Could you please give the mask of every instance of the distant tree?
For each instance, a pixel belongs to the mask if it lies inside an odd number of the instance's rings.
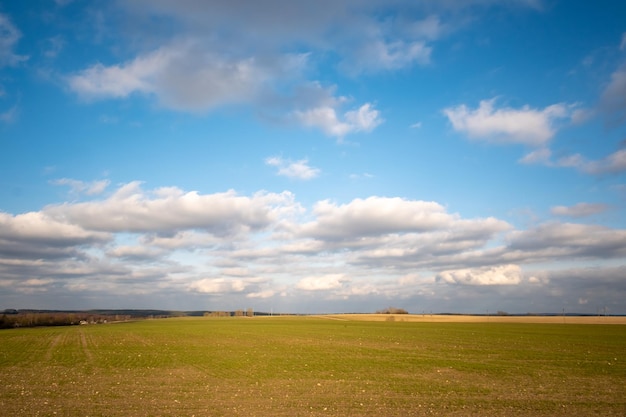
[[[402,308],[388,307],[388,308],[381,310],[376,311],[376,314],[408,314],[408,311]]]

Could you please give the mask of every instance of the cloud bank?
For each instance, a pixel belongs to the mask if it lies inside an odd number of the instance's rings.
[[[510,296],[509,288],[516,288],[525,298],[533,293],[540,307],[548,311],[555,299],[549,292],[558,287],[562,292],[557,299],[572,303],[581,297],[599,303],[619,302],[626,293],[623,285],[607,296],[603,283],[594,281],[597,273],[617,271],[610,261],[626,257],[626,231],[597,225],[555,222],[542,224],[523,230],[497,218],[463,218],[435,202],[373,196],[340,204],[327,200],[318,202],[308,210],[288,191],[280,194],[261,192],[248,196],[231,191],[206,195],[173,187],[144,190],[139,181],[118,186],[102,198],[92,194],[87,201],[49,205],[36,212],[18,214],[0,213],[0,287],[5,297],[17,300],[24,294],[57,295],[68,294],[87,303],[96,291],[108,305],[121,307],[113,300],[133,294],[144,308],[152,301],[172,305],[184,297],[190,303],[189,308],[232,308],[231,304],[253,299],[258,308],[304,309],[309,297],[317,298],[316,311],[325,307],[341,311],[359,303],[373,308],[398,301],[413,306],[446,306],[447,297],[478,287],[491,289],[487,292]],[[584,203],[571,207],[554,207],[553,213],[573,217],[601,212],[604,207]],[[575,267],[578,261],[593,260],[598,266],[593,272]],[[454,310],[481,311],[485,306],[472,306],[470,302]],[[576,287],[558,284],[567,280],[567,273],[575,276]],[[532,308],[519,299],[511,303],[519,309]]]

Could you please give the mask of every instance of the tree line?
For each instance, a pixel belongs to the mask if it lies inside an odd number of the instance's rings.
[[[113,321],[125,321],[130,319],[131,315],[105,315],[86,312],[18,312],[14,310],[5,310],[0,317],[0,329],[27,327],[58,326],[66,326],[86,324],[101,324]]]
[[[407,310],[401,308],[391,307],[384,308],[386,309],[376,311],[376,314],[409,314]]]

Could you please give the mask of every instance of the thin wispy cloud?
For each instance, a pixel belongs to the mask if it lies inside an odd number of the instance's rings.
[[[15,26],[7,15],[0,13],[0,68],[4,66],[14,66],[28,60],[28,56],[16,53],[15,49],[22,35],[19,29]]]
[[[266,165],[272,166],[278,168],[277,175],[302,180],[309,180],[319,176],[321,171],[317,168],[311,167],[307,159],[298,160],[296,161],[286,160],[280,157],[268,157],[265,161]]]
[[[70,187],[72,193],[79,194],[93,195],[97,195],[103,193],[110,184],[110,180],[97,180],[90,182],[86,182],[78,180],[66,178],[61,178],[50,181],[52,185],[65,186]]]
[[[576,217],[585,217],[601,213],[607,211],[609,207],[605,204],[599,203],[578,203],[572,206],[555,206],[551,208],[551,213],[555,215],[561,216]]]

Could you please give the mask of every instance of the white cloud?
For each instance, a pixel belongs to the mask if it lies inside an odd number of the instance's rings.
[[[537,147],[545,146],[550,141],[557,131],[556,121],[560,119],[566,119],[571,117],[572,107],[561,103],[552,105],[542,109],[534,109],[527,106],[517,109],[506,107],[498,109],[494,106],[496,99],[481,101],[478,108],[473,110],[464,105],[444,109],[444,113],[448,118],[455,130],[467,134],[470,138],[487,142],[505,144],[514,143]]]
[[[507,306],[514,292],[524,294],[523,299],[547,298],[543,292],[562,290],[575,302],[581,296],[593,304],[602,299],[621,300],[625,290],[622,267],[608,272],[606,267],[625,258],[626,230],[590,225],[556,222],[513,231],[510,224],[495,218],[466,219],[449,212],[439,203],[383,197],[356,199],[344,204],[321,201],[305,213],[290,193],[242,196],[233,192],[203,195],[171,187],[146,191],[133,183],[119,187],[109,198],[91,197],[90,203],[70,203],[46,207],[42,211],[17,215],[0,213],[0,282],[6,294],[34,290],[54,295],[71,293],[78,299],[91,297],[96,292],[114,305],[127,293],[145,298],[146,305],[184,297],[202,309],[209,297],[213,308],[229,309],[251,299],[257,309],[277,307],[275,298],[295,306],[292,311],[302,312],[302,300],[313,297],[334,302],[332,309],[378,309],[402,298],[412,305],[428,305],[445,312],[447,297],[454,296],[461,284],[467,300],[474,300],[474,291],[493,296],[507,295]],[[589,207],[578,205],[555,211],[574,215],[589,211]],[[576,269],[576,262],[586,265],[592,260],[599,270]],[[604,297],[602,286],[619,290]],[[471,308],[466,304],[454,306],[455,311]],[[376,305],[365,308],[360,299]],[[312,308],[323,310],[317,300]],[[533,270],[531,277],[521,271]],[[229,224],[226,230],[216,224]]]
[[[181,249],[185,249],[208,248],[217,246],[221,241],[219,238],[214,236],[192,230],[183,230],[172,234],[165,234],[151,233],[144,235],[140,238],[140,243],[144,245],[148,245],[164,249],[171,251],[175,251]]]
[[[107,233],[96,232],[83,228],[78,225],[57,220],[53,217],[49,216],[42,212],[30,212],[13,216],[9,214],[0,212],[0,239],[14,239],[56,245],[90,243],[106,241],[110,238]]]
[[[107,67],[99,63],[92,66],[74,75],[68,77],[68,83],[71,89],[83,97],[92,98],[121,98],[126,97],[134,92],[151,92],[154,88],[148,78],[162,67],[154,56],[152,59],[138,58],[133,61],[122,66],[116,65]]]
[[[272,290],[262,290],[264,291],[254,292],[249,293],[245,296],[248,298],[259,298],[261,299],[270,298],[276,295],[276,291]]]
[[[0,68],[4,66],[14,66],[28,59],[27,56],[18,55],[14,53],[13,49],[21,37],[22,36],[19,30],[15,27],[7,16],[3,14],[0,14]]]
[[[239,279],[217,278],[208,278],[192,282],[189,286],[190,290],[202,293],[211,293],[218,294],[222,293],[243,292],[248,285],[245,280]]]
[[[451,284],[476,285],[514,285],[519,284],[522,280],[522,273],[521,268],[517,265],[510,264],[491,267],[472,269],[463,269],[447,271],[443,271],[436,276],[438,280]]]
[[[107,233],[88,230],[77,225],[58,220],[41,212],[30,212],[13,216],[9,214],[0,212],[0,258],[13,259],[53,259],[79,256],[78,247],[89,246],[97,247],[111,240],[112,236]]]
[[[350,174],[349,177],[352,181],[353,180],[370,179],[375,177],[374,175],[366,172],[359,174]]]
[[[103,180],[88,182],[66,178],[62,178],[60,179],[52,180],[51,183],[55,185],[65,185],[70,187],[72,192],[77,194],[96,195],[102,194],[110,184],[110,180]]]
[[[295,111],[294,115],[303,125],[318,128],[326,134],[330,136],[334,136],[340,139],[348,134],[358,132],[370,132],[383,122],[378,110],[374,109],[370,103],[366,103],[357,109],[346,112],[342,120],[338,117],[336,108],[329,105],[312,108],[302,111]]]
[[[625,31],[622,35],[619,49],[623,51],[626,50],[626,33]]]
[[[307,291],[318,291],[333,290],[342,288],[344,284],[350,281],[342,274],[329,274],[327,275],[306,277],[302,279],[296,284],[296,288]]]
[[[586,259],[591,258],[606,259],[617,258],[626,256],[626,229],[613,229],[598,225],[553,222],[544,224],[528,230],[511,232],[508,237],[509,243],[505,249],[509,253],[503,252],[505,256],[514,256],[527,262],[539,259]]]
[[[101,64],[96,64],[67,78],[70,89],[86,99],[124,98],[134,93],[154,94],[164,106],[179,110],[204,111],[222,105],[253,102],[269,82],[275,82],[279,77],[298,71],[305,59],[306,55],[285,55],[276,57],[272,60],[261,60],[253,57],[237,58],[212,51],[198,41],[189,39],[172,43],[120,65],[105,66]]]
[[[417,234],[417,238],[423,238],[428,234],[444,230],[448,233],[444,236],[438,236],[439,239],[451,238],[457,242],[477,238],[506,230],[511,226],[505,222],[491,218],[475,220],[464,220],[455,215],[447,213],[444,207],[435,202],[373,196],[366,199],[356,199],[346,204],[338,205],[327,200],[316,203],[313,209],[316,218],[313,222],[304,223],[296,229],[299,236],[331,241],[356,239],[364,245],[366,237],[383,237],[391,235],[396,239],[399,234]],[[415,242],[411,244],[407,241],[399,240],[400,246],[414,246]],[[375,245],[387,246],[389,242],[374,241]]]
[[[316,221],[302,225],[301,234],[318,238],[329,239],[358,236],[363,236],[402,232],[431,230],[443,227],[454,218],[445,212],[444,207],[434,202],[412,201],[399,198],[370,197],[366,199],[356,199],[347,204],[337,205],[327,200],[318,202],[314,207],[313,211],[317,217]]]
[[[296,161],[286,160],[280,157],[270,157],[265,160],[266,165],[277,167],[278,169],[278,175],[304,180],[312,179],[316,177],[320,174],[320,170],[312,167],[308,165],[308,160],[304,159]]]
[[[573,168],[584,173],[594,175],[617,174],[626,171],[626,149],[621,149],[598,160],[589,160],[580,154],[573,154],[561,157],[555,160],[552,159],[552,153],[550,149],[546,147],[541,147],[530,152],[518,161],[525,164],[540,164],[552,167]]]
[[[556,206],[551,208],[551,213],[555,215],[563,216],[576,217],[585,217],[604,212],[609,208],[606,204],[596,203],[586,203],[579,203],[572,206]]]
[[[430,63],[430,58],[432,51],[432,47],[428,46],[424,41],[411,41],[407,42],[398,40],[393,42],[388,42],[378,39],[362,45],[361,48],[355,52],[351,59],[343,62],[342,67],[348,72],[354,74],[361,72],[371,72],[396,70],[410,66],[416,63],[422,65],[426,65]]]
[[[382,71],[392,71],[430,63],[435,41],[464,25],[454,23],[466,8],[489,7],[493,3],[479,0],[457,4],[442,2],[430,4],[419,2],[403,2],[397,10],[384,0],[325,2],[314,4],[281,0],[268,0],[263,7],[247,2],[181,0],[174,2],[159,0],[136,0],[115,3],[132,17],[138,16],[143,24],[133,28],[135,39],[144,39],[141,45],[163,45],[155,49],[143,49],[121,62],[95,63],[66,77],[66,83],[72,91],[87,100],[122,99],[135,95],[156,99],[162,106],[182,111],[203,112],[227,105],[253,105],[262,116],[272,115],[275,120],[294,120],[340,139],[351,133],[373,131],[382,121],[379,113],[369,101],[345,113],[338,108],[341,101],[308,103],[292,102],[289,110],[282,109],[300,85],[308,84],[307,75],[318,71],[314,66],[322,60],[354,74]],[[175,39],[168,38],[170,32],[157,29],[153,22],[165,22],[168,28],[176,27],[177,35]],[[520,1],[514,3],[534,7],[530,2]]]
[[[345,119],[352,130],[370,132],[384,121],[380,117],[379,111],[375,110],[370,103],[365,103],[357,110],[349,111],[345,113]]]
[[[556,166],[575,168],[583,172],[594,175],[615,174],[626,171],[626,149],[621,149],[599,160],[587,160],[581,154],[576,154],[561,158],[555,162]]]
[[[438,37],[442,32],[442,25],[439,18],[432,14],[425,19],[408,19],[403,16],[398,16],[397,22],[392,18],[381,19],[378,12],[389,13],[388,4],[379,0],[331,2],[325,1],[312,5],[307,3],[278,0],[266,1],[263,8],[249,3],[217,1],[208,3],[190,0],[173,3],[161,1],[138,1],[122,6],[136,13],[151,14],[174,19],[196,36],[206,36],[219,34],[219,42],[228,50],[246,50],[269,51],[287,50],[293,47],[324,53],[335,52],[342,56],[340,66],[350,72],[393,70],[417,63],[422,64],[429,62],[431,47],[424,42]],[[415,9],[421,9],[420,5],[415,5]]]
[[[349,134],[359,132],[370,132],[383,122],[379,112],[371,103],[365,103],[356,109],[347,111],[341,116],[337,113],[347,98],[333,96],[333,87],[325,89],[315,82],[302,84],[300,94],[290,100],[285,97],[277,97],[272,89],[290,79],[297,79],[307,61],[307,54],[286,54],[260,58],[253,57],[237,58],[210,50],[196,40],[174,42],[122,64],[107,66],[98,63],[66,78],[69,88],[87,100],[114,98],[125,98],[133,94],[153,95],[166,107],[186,111],[206,111],[221,106],[232,104],[245,104],[258,105],[271,112],[274,105],[279,107],[282,102],[300,109],[291,112],[292,119],[306,126],[318,128],[326,134],[340,139]]]
[[[530,152],[518,161],[521,163],[526,164],[540,164],[551,165],[550,160],[552,153],[550,149],[546,147],[542,147],[537,149]]]
[[[161,250],[144,246],[118,246],[113,249],[107,252],[107,255],[111,257],[129,260],[149,260],[156,259],[162,256],[165,252]]]
[[[45,212],[52,217],[63,219],[93,230],[141,232],[177,231],[185,229],[201,229],[217,235],[237,233],[242,231],[262,229],[271,223],[278,211],[293,204],[293,196],[289,193],[276,194],[268,193],[260,193],[250,197],[239,196],[233,191],[207,195],[202,195],[195,192],[185,192],[175,187],[157,189],[151,192],[144,192],[140,187],[140,182],[133,182],[122,186],[111,196],[104,201],[46,206]]]

